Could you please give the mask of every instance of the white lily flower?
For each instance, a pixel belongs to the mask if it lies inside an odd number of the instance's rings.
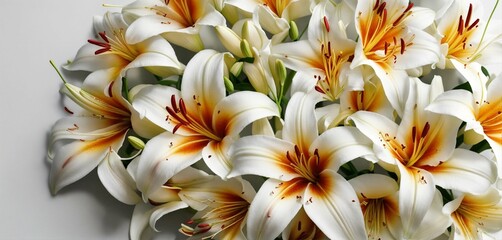
[[[389,170],[398,172],[400,185],[399,198],[399,208],[403,226],[403,236],[407,238],[412,237],[418,230],[433,200],[437,185],[447,189],[452,189],[477,194],[483,193],[496,180],[496,169],[493,162],[479,154],[463,149],[455,148],[455,141],[460,121],[450,116],[424,111],[425,107],[443,91],[440,79],[435,78],[430,86],[417,79],[412,80],[403,117],[399,125],[387,118],[377,113],[361,111],[354,113],[349,119],[353,120],[357,128],[373,141],[375,153],[383,165],[387,165]]]
[[[394,110],[388,100],[385,96],[381,82],[374,75],[369,75],[370,79],[365,81],[364,87],[364,91],[344,91],[340,97],[340,104],[332,104],[322,107],[316,109],[316,113],[318,114],[318,119],[322,121],[319,124],[322,129],[328,129],[344,123],[347,117],[358,111],[366,111],[375,112],[383,115],[390,119],[394,119]],[[364,76],[368,78],[368,75]]]
[[[482,75],[476,75],[471,71],[470,81],[472,88],[472,93],[465,90],[454,90],[448,91],[439,96],[427,109],[435,112],[454,116],[466,122],[466,131],[473,130],[478,136],[478,134],[487,141],[495,154],[497,161],[499,177],[502,172],[502,137],[500,133],[502,128],[502,96],[499,91],[502,87],[502,75],[495,78],[486,86],[488,80],[486,76]]]
[[[198,161],[202,157],[209,168],[222,178],[226,176],[232,165],[228,158],[227,150],[244,127],[256,120],[272,116],[279,116],[277,105],[265,95],[254,92],[242,91],[226,96],[224,84],[225,65],[224,60],[226,54],[220,54],[212,50],[204,50],[195,55],[189,63],[182,80],[181,91],[170,87],[156,85],[141,89],[133,100],[133,107],[143,116],[167,131],[150,140],[146,145],[139,163],[137,181],[138,187],[143,193],[146,198],[176,173]]]
[[[456,198],[444,205],[443,210],[445,213],[450,214],[453,221],[452,235],[454,239],[486,239],[482,235],[498,232],[502,227],[502,204],[500,192],[495,187],[490,187],[487,192],[480,195],[476,195],[458,192],[455,192]]]
[[[199,210],[191,219],[187,224],[182,224],[180,232],[191,237],[188,239],[246,239],[242,231],[243,227],[246,222],[249,206],[256,193],[251,184],[248,182],[239,178],[233,178],[226,181],[219,179],[212,182],[205,189],[199,188],[185,191],[179,196],[188,204]],[[190,227],[193,223],[196,227]]]
[[[309,77],[307,79],[303,78],[295,79],[301,81],[308,81],[309,86],[307,91],[314,88],[323,95],[326,100],[334,101],[338,99],[344,90],[362,90],[363,86],[362,78],[351,73],[350,66],[353,56],[356,43],[348,38],[345,31],[346,25],[351,19],[344,19],[343,11],[346,7],[344,2],[335,5],[329,1],[323,1],[316,5],[310,19],[308,31],[308,40],[304,40],[276,45],[272,49],[272,54],[278,54],[288,67],[298,72],[302,72]]]
[[[234,6],[239,9],[248,14],[254,14],[264,29],[273,35],[271,43],[276,44],[282,41],[287,37],[290,26],[290,22],[296,19],[306,16],[310,14],[310,9],[311,1],[307,0],[227,0],[226,4]]]
[[[200,35],[202,28],[221,25],[225,25],[225,19],[221,13],[217,11],[213,5],[213,1],[197,0],[138,0],[122,8],[122,12],[126,21],[131,24],[126,33],[125,38],[127,42],[133,44],[141,42],[153,36],[160,35],[167,39],[169,42],[185,48],[195,52],[204,49],[204,42]]]
[[[470,0],[456,0],[451,3],[445,3],[448,7],[438,20],[437,27],[438,34],[440,35],[441,47],[441,58],[437,65],[439,68],[452,68],[454,67],[458,69],[473,62],[484,64],[500,64],[501,62],[499,55],[502,51],[502,43],[496,42],[502,35],[502,30],[497,23],[493,22],[487,26],[489,12],[485,12],[483,8],[485,5],[482,1]],[[452,60],[461,64],[452,65]],[[481,73],[481,68],[477,70]]]
[[[341,165],[355,158],[366,155],[371,154],[370,141],[353,127],[340,127],[331,129],[318,136],[314,108],[319,99],[315,99],[313,95],[298,92],[293,95],[289,102],[285,115],[285,121],[281,139],[263,135],[243,137],[235,142],[231,153],[234,166],[228,177],[232,177],[247,174],[253,174],[269,178],[260,188],[250,207],[247,225],[248,239],[272,239],[282,232],[302,207],[308,216],[327,237],[334,238],[365,239],[366,235],[362,216],[357,197],[350,185],[337,171]]]
[[[75,70],[96,71],[102,69],[111,69],[109,79],[116,79],[125,76],[127,70],[134,68],[144,68],[156,75],[162,77],[167,77],[173,75],[181,75],[184,69],[184,65],[179,62],[171,45],[164,39],[157,36],[136,44],[131,44],[126,41],[125,36],[128,26],[124,21],[120,13],[114,13],[108,12],[103,16],[95,17],[94,22],[94,28],[100,40],[89,39],[87,44],[80,48],[73,62],[65,67],[69,70]]]
[[[370,0],[372,1],[359,1],[356,7],[355,22],[357,32],[359,37],[351,67],[354,68],[363,65],[368,65],[372,67],[377,75],[381,80],[387,97],[400,116],[402,115],[406,99],[402,94],[407,92],[409,81],[408,76],[405,70],[435,63],[439,60],[439,45],[436,39],[427,33],[423,29],[432,24],[435,15],[432,10],[415,6],[406,0],[390,1]]]
[[[130,237],[132,240],[141,239],[152,229],[157,231],[155,224],[162,216],[180,209],[189,207],[189,205],[182,200],[182,196],[187,192],[195,191],[208,190],[213,186],[214,182],[220,179],[209,174],[191,167],[188,167],[178,173],[162,185],[155,193],[151,194],[148,200],[148,203],[140,203],[136,205],[132,217],[130,227]],[[136,158],[128,167],[128,171],[136,172],[140,159]]]
[[[90,74],[81,88],[65,82],[65,88],[61,90],[80,107],[85,110],[77,115],[71,110],[65,107],[66,111],[75,116],[63,118],[56,122],[51,132],[51,139],[48,156],[52,162],[50,176],[50,186],[53,194],[57,193],[60,189],[82,178],[97,166],[106,168],[111,165],[100,164],[103,160],[110,161],[116,161],[113,152],[118,152],[131,125],[131,119],[130,104],[121,96],[122,86],[121,81],[110,81],[104,76],[108,75],[110,70],[99,70]],[[108,164],[118,165],[109,161]]]
[[[394,179],[384,175],[374,174],[364,174],[349,180],[349,182],[354,188],[359,198],[365,221],[365,224],[369,239],[403,239],[402,225],[400,217],[398,194],[398,186]],[[442,212],[443,203],[441,194],[436,190],[433,202],[425,215],[424,219],[411,239],[432,239],[442,234],[447,227],[451,225],[450,217]]]

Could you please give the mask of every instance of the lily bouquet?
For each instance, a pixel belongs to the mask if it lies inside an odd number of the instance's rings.
[[[179,221],[179,232],[192,238],[246,239],[431,239],[435,238],[474,239],[495,237],[502,229],[501,189],[498,180],[502,174],[502,40],[502,27],[494,16],[498,0],[491,6],[482,1],[454,0],[411,2],[404,0],[332,1],[322,0],[138,0],[94,18],[95,36],[79,49],[74,59],[63,66],[65,70],[90,72],[79,85],[64,80],[65,109],[70,115],[57,121],[53,127],[48,155],[51,162],[50,187],[53,194],[97,168],[99,179],[112,196],[126,204],[134,205],[130,227],[130,239],[140,239],[146,231],[154,229],[158,219],[175,211],[192,211],[193,217]]]

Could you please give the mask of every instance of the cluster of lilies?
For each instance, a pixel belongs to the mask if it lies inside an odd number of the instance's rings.
[[[102,184],[119,201],[134,206],[129,233],[131,239],[140,239],[155,227],[157,220],[168,213],[190,209],[196,214],[180,223],[179,231],[192,239],[405,239],[486,239],[502,237],[502,107],[502,26],[495,15],[498,0],[491,5],[475,0],[408,1],[404,0],[210,0],[137,0],[94,19],[95,36],[79,49],[74,59],[64,66],[65,70],[90,72],[80,84],[73,84],[63,78],[66,116],[56,122],[52,130],[48,158],[51,163],[50,188],[53,194],[96,169]]]

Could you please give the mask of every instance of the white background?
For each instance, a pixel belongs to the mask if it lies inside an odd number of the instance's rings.
[[[61,103],[58,91],[62,84],[56,73],[49,64],[49,59],[53,59],[59,65],[74,57],[76,52],[92,35],[92,16],[103,14],[106,10],[119,11],[115,8],[102,8],[101,3],[124,5],[130,1],[123,0],[112,0],[72,1],[54,0],[32,1],[0,0],[0,134],[0,222],[0,239],[127,239],[129,223],[133,208],[123,204],[111,197],[102,186],[94,172],[80,181],[65,188],[55,197],[50,195],[48,185],[49,166],[45,160],[48,134],[53,123],[65,115]],[[168,223],[165,219],[157,224],[164,231],[156,238],[173,239],[174,235],[169,235],[168,231],[174,232],[180,225]],[[169,215],[175,222],[186,220],[184,214]],[[76,75],[65,73],[69,79]],[[489,1],[490,7],[493,1]]]
[[[99,181],[95,171],[78,182],[63,189],[55,197],[51,196],[48,186],[49,167],[45,158],[49,131],[54,122],[65,115],[59,92],[62,82],[49,63],[50,58],[60,65],[73,58],[78,50],[92,35],[92,17],[108,11],[121,11],[116,8],[105,8],[100,5],[104,3],[123,5],[131,1],[121,0],[112,0],[72,1],[54,0],[32,1],[0,0],[0,134],[0,233],[0,239],[128,239],[128,229],[133,207],[121,203],[109,195]],[[171,232],[177,233],[180,223],[168,225],[165,220],[158,223],[159,228],[165,230],[156,238],[173,239],[166,228],[170,228]],[[187,220],[185,215],[175,214],[169,216],[178,221]],[[66,73],[66,77],[76,79],[74,74]]]

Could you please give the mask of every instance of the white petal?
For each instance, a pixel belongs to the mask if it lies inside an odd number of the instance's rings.
[[[314,140],[318,136],[317,123],[315,117],[315,104],[320,100],[314,96],[300,92],[296,92],[291,98],[288,104],[284,118],[285,122],[283,130],[283,139],[296,144],[303,153],[307,153],[307,151]]]
[[[473,95],[474,100],[482,103],[486,98],[486,90],[487,92],[486,86],[488,79],[481,71],[481,65],[475,62],[470,63],[466,64],[461,63],[456,60],[452,59],[451,62],[457,70],[457,71],[461,73],[464,78],[468,81],[471,87]]]
[[[372,144],[371,140],[364,135],[355,127],[336,127],[328,130],[315,139],[310,148],[309,152],[312,153],[317,149],[320,157],[322,161],[326,161],[326,168],[335,171],[337,171],[341,165],[358,157],[373,154]]]
[[[358,111],[349,117],[348,119],[353,121],[358,129],[365,135],[372,140],[375,150],[379,151],[377,154],[381,153],[385,155],[379,155],[380,159],[386,161],[389,163],[393,164],[394,161],[388,161],[393,158],[383,146],[382,148],[381,135],[386,133],[390,136],[397,136],[398,126],[396,123],[384,116],[376,113],[364,111]],[[387,157],[382,158],[383,156]]]
[[[318,227],[322,230],[324,234],[331,239],[366,239],[366,234],[363,217],[358,199],[352,187],[342,176],[335,172],[330,170],[325,170],[319,175],[320,181],[316,184],[309,184],[305,193],[304,202],[304,208],[307,214]]]
[[[55,154],[51,167],[50,176],[50,185],[51,191],[54,195],[62,188],[82,178],[95,168],[103,159],[111,147],[114,150],[118,150],[122,144],[124,138],[127,131],[125,129],[122,133],[99,139],[88,141],[74,141],[59,148]]]
[[[238,135],[246,126],[255,121],[262,118],[275,116],[279,116],[279,111],[277,105],[265,95],[260,93],[248,91],[242,91],[230,95],[219,102],[216,106],[213,113],[213,129],[217,132],[223,132],[227,135]]]
[[[437,97],[430,105],[426,107],[426,110],[438,113],[454,116],[464,121],[469,122],[476,121],[475,116],[475,112],[478,109],[474,109],[474,101],[473,97],[471,93],[465,90],[451,90],[445,92]]]
[[[206,116],[212,116],[213,110],[219,101],[225,97],[224,76],[225,63],[224,60],[225,54],[221,54],[213,50],[208,50],[199,51],[190,61],[187,65],[183,77],[181,87],[181,96],[185,101],[187,109],[200,109],[201,115]],[[197,106],[197,102],[202,105]],[[193,99],[195,95],[196,100]]]
[[[102,183],[107,190],[112,195],[118,200],[124,203],[133,205],[138,203],[142,200],[140,196],[136,190],[136,184],[133,179],[127,171],[118,154],[114,151],[110,150],[107,154],[104,159],[99,165],[97,171],[99,177]]]
[[[155,207],[151,213],[150,219],[149,222],[150,227],[154,229],[156,231],[158,231],[155,226],[156,223],[158,219],[159,219],[166,214],[170,213],[177,210],[184,208],[187,208],[188,206],[185,202],[179,201],[175,201],[177,202],[171,202]]]
[[[382,198],[386,196],[389,196],[398,192],[399,188],[397,182],[393,179],[385,175],[377,174],[364,174],[353,178],[348,181],[352,186],[357,194],[365,197],[362,198],[375,199]]]
[[[485,192],[488,187],[495,182],[497,174],[495,164],[490,160],[477,153],[458,148],[453,153],[450,159],[437,166],[430,169],[430,171],[433,175],[435,183],[440,186],[447,189],[453,189],[474,194],[480,194]]]
[[[206,164],[211,170],[215,174],[222,178],[226,178],[232,168],[232,164],[230,160],[229,151],[230,145],[236,140],[232,137],[227,135],[223,140],[219,142],[215,141],[211,141],[207,146],[202,149],[202,155],[203,159]]]
[[[290,142],[267,136],[247,136],[236,141],[231,149],[231,156],[234,167],[227,177],[230,178],[237,176],[248,174],[252,174],[280,180],[288,181],[295,177],[299,176],[289,165],[289,161],[286,156],[286,151],[294,152],[294,145]]]
[[[104,69],[114,67],[122,67],[127,65],[129,62],[115,54],[110,54],[104,53],[95,55],[95,52],[100,49],[100,48],[95,45],[91,44],[84,44],[78,51],[73,61],[69,64],[64,66],[65,69],[73,71],[79,70],[88,71],[95,71],[100,69]]]
[[[439,61],[440,50],[440,46],[438,42],[434,37],[423,31],[409,27],[409,33],[414,37],[411,46],[405,48],[404,53],[396,55],[396,62],[393,67],[396,69],[409,69],[426,65],[435,63]],[[419,19],[420,22],[424,22],[423,19]]]
[[[169,115],[166,109],[166,105],[167,106],[171,107],[171,97],[175,95],[175,99],[180,99],[180,94],[179,90],[171,87],[159,85],[150,85],[144,87],[133,96],[132,103],[133,108],[137,111],[141,118],[146,118],[159,127],[164,129],[168,131],[172,131],[174,127],[166,121],[167,116]]]
[[[442,197],[439,191],[436,191],[433,201],[424,218],[414,235],[413,234],[412,239],[434,239],[445,232],[445,230],[451,225],[452,221],[449,214],[446,214],[442,212],[443,202]]]
[[[129,236],[131,240],[138,240],[142,239],[149,238],[152,232],[150,226],[154,227],[156,221],[162,216],[170,212],[183,208],[188,207],[185,203],[181,202],[171,202],[158,206],[154,207],[148,204],[142,203],[135,206],[131,220],[129,232]]]
[[[425,170],[414,168],[408,168],[399,163],[398,164],[400,175],[399,208],[402,221],[404,238],[409,238],[414,235],[420,225],[432,203],[436,190],[432,175]]]
[[[165,132],[148,141],[140,158],[136,176],[137,185],[139,190],[147,197],[158,189],[169,179],[177,173],[199,160],[201,157],[201,150],[208,144],[209,140],[204,138],[187,136],[188,137],[173,134],[169,132]]]
[[[300,181],[296,178],[288,182],[284,182],[272,179],[267,180],[261,187],[250,206],[247,224],[247,231],[248,239],[273,239],[281,233],[296,214],[302,206],[302,198],[305,186],[304,182]]]
[[[162,52],[146,52],[136,57],[125,69],[126,70],[133,68],[139,68],[144,67],[151,72],[156,75],[162,77],[166,77],[174,75],[181,75],[184,69],[184,66],[177,59],[173,59],[173,57],[169,56]]]
[[[182,24],[159,15],[150,15],[148,16],[144,16],[136,20],[130,25],[126,31],[125,37],[127,42],[131,44],[135,44],[143,41],[153,36],[155,36],[165,32],[173,31],[185,28]],[[163,24],[163,22],[170,22],[170,24]]]

